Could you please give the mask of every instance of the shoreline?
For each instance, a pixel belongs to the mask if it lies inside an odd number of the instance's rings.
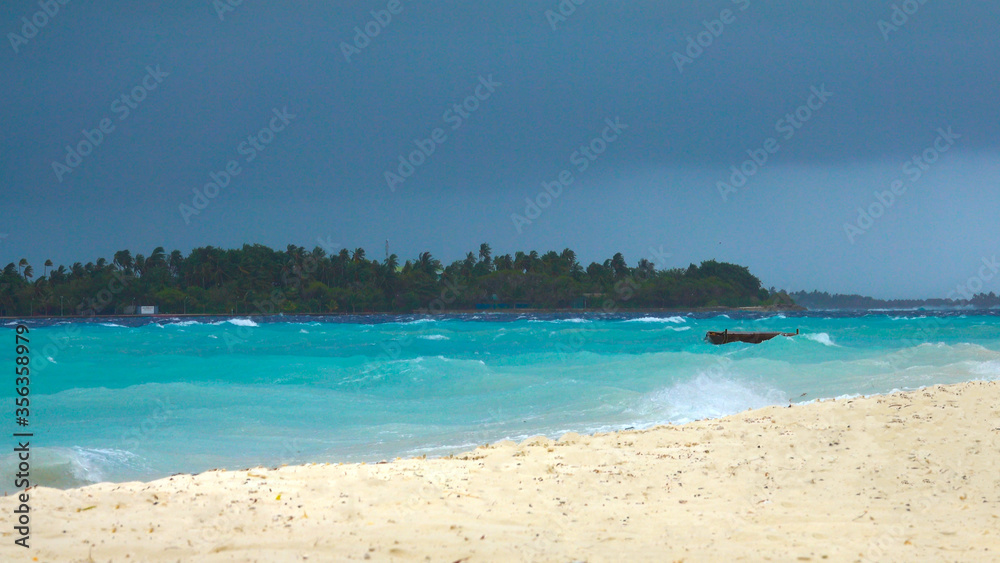
[[[518,444],[503,441],[459,455],[373,464],[313,464],[172,476],[152,482],[104,483],[68,490],[32,488],[32,554],[41,561],[70,560],[231,561],[348,560],[492,560],[593,561],[689,559],[694,560],[912,560],[916,559],[991,560],[1000,549],[1000,503],[997,471],[1000,459],[1000,381],[978,381],[895,393],[771,407],[688,424],[583,436],[571,433],[554,440],[536,436]],[[13,560],[24,555],[9,527],[0,546],[0,559]],[[0,512],[13,513],[16,497],[0,497]]]
[[[590,314],[598,313],[609,314],[666,314],[709,313],[797,313],[811,312],[805,309],[768,309],[751,307],[734,309],[728,308],[658,309],[623,309],[611,312],[600,309],[487,309],[482,310],[472,309],[443,310],[435,312],[359,312],[299,313],[274,313],[264,314],[258,313],[236,314],[227,313],[215,314],[204,313],[200,314],[182,314],[131,315],[121,314],[78,316],[64,315],[0,316],[0,320],[37,319],[91,319],[114,318],[146,318],[150,319],[223,317],[234,318],[249,318],[291,316],[316,317],[361,316],[401,316],[405,315],[431,317],[454,315],[501,314],[509,315],[522,314],[573,314],[577,313]]]
[[[819,312],[800,308],[781,308],[777,309],[753,307],[737,308],[708,307],[704,308],[676,309],[621,309],[613,312],[609,312],[599,308],[593,309],[471,309],[442,310],[435,312],[355,312],[303,313],[277,313],[265,314],[257,313],[237,314],[223,313],[219,314],[199,313],[179,314],[133,315],[117,314],[84,316],[68,315],[0,316],[0,320],[31,320],[58,319],[62,320],[120,318],[153,319],[186,318],[257,318],[286,316],[319,317],[366,316],[405,316],[436,317],[452,315],[466,315],[499,314],[503,315],[530,314],[636,314],[681,315],[693,313],[773,313],[778,314]]]
[[[518,314],[635,314],[677,315],[712,313],[726,314],[735,313],[813,314],[818,313],[896,313],[909,312],[932,313],[963,313],[997,311],[997,308],[944,308],[922,309],[903,308],[895,309],[821,309],[744,307],[740,308],[707,307],[703,308],[675,309],[646,308],[642,309],[620,309],[611,313],[600,308],[582,309],[465,309],[443,310],[435,312],[352,312],[304,313],[249,313],[241,314],[221,313],[217,314],[203,313],[188,313],[145,315],[135,315],[117,314],[84,316],[72,315],[0,316],[0,320],[43,320],[47,319],[74,320],[122,318],[151,319],[188,318],[257,318],[287,316],[305,317],[382,316],[410,316],[429,317],[478,315],[487,314],[513,315]]]

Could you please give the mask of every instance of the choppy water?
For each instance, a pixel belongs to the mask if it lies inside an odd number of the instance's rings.
[[[104,480],[151,479],[179,472],[315,461],[374,461],[397,456],[447,454],[499,439],[640,427],[722,416],[754,407],[1000,377],[1000,318],[996,311],[941,312],[812,313],[805,315],[488,315],[424,318],[406,316],[272,317],[265,319],[94,319],[84,322],[31,319],[33,482],[66,487]],[[702,341],[706,330],[802,330],[800,337],[752,345],[713,346]],[[12,379],[0,392],[5,434],[15,433]],[[13,366],[14,335],[12,330],[0,350],[1,363]],[[7,454],[0,463],[6,475],[12,458]]]

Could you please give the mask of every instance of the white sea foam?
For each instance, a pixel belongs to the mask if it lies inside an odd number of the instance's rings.
[[[826,346],[839,347],[838,345],[834,343],[828,333],[817,333],[813,334],[812,333],[808,334],[804,334],[803,337],[810,340],[826,345]]]
[[[260,327],[257,323],[250,319],[237,318],[235,319],[230,319],[224,322],[237,326],[248,327]],[[225,324],[223,323],[213,323],[216,324]]]
[[[165,326],[178,327],[184,327],[188,326],[201,325],[205,323],[193,320],[189,320],[187,321],[177,322],[173,323],[169,323]]]
[[[136,458],[135,454],[125,450],[112,449],[72,447],[71,451],[73,452],[72,460],[74,467],[74,476],[83,480],[94,482],[99,482],[107,479],[107,472],[117,466],[126,466]]]
[[[53,447],[32,448],[32,484],[57,488],[71,488],[100,482],[110,479],[120,478],[121,474],[136,465],[137,456],[129,451],[114,449],[71,447],[73,448]],[[0,467],[16,467],[17,460],[12,453],[0,459]]]
[[[117,323],[100,323],[101,326],[116,328],[128,328],[123,325],[115,324]]]
[[[410,325],[428,323],[437,322],[437,319],[429,318],[420,318],[422,319],[417,319],[409,321],[401,321],[397,323],[390,323],[395,324]]]
[[[972,367],[971,372],[978,375],[982,375],[994,377],[1000,377],[1000,360],[991,360],[993,361],[980,362]]]
[[[687,322],[686,318],[678,316],[673,316],[669,317],[645,317],[625,320],[624,322],[630,323],[634,322],[639,323],[671,323],[678,324]]]
[[[884,392],[889,389],[977,379],[1000,379],[1000,347],[978,318],[968,322],[978,344],[954,342],[966,338],[960,330],[915,335],[932,342],[923,344],[884,339],[885,316],[867,336],[882,343],[872,350],[856,345],[837,347],[836,339],[848,343],[843,321],[803,320],[803,338],[789,340],[795,351],[779,346],[694,349],[695,335],[668,336],[665,332],[700,331],[702,322],[689,317],[681,323],[641,313],[634,324],[606,323],[637,338],[620,338],[622,357],[599,354],[588,344],[574,354],[570,364],[551,365],[552,355],[541,353],[552,348],[546,334],[568,334],[588,327],[504,323],[486,331],[480,325],[467,332],[445,330],[454,321],[442,322],[442,327],[323,323],[323,332],[352,347],[407,338],[444,342],[423,347],[450,356],[402,357],[397,353],[367,360],[352,355],[303,369],[301,360],[291,360],[269,380],[296,412],[327,412],[335,397],[310,397],[312,380],[334,381],[338,387],[372,391],[358,408],[378,412],[383,400],[428,396],[427,408],[436,409],[437,397],[456,403],[447,425],[440,425],[436,414],[415,411],[393,420],[393,429],[371,439],[365,432],[336,427],[363,451],[391,457],[412,447],[436,448],[438,444],[464,443],[484,426],[472,419],[492,405],[511,405],[503,423],[489,427],[489,439],[555,433],[560,429],[582,432],[646,426],[722,416],[766,405],[845,394]],[[96,426],[92,433],[81,427],[80,438],[62,443],[81,446],[80,451],[67,447],[51,465],[55,483],[78,487],[93,480],[151,478],[180,470],[246,466],[261,462],[257,451],[216,461],[214,453],[228,436],[207,434],[201,449],[182,454],[176,448],[156,452],[148,442],[133,450],[150,458],[118,458],[93,447],[112,444]],[[184,387],[183,394],[209,393],[212,404],[236,404],[218,416],[253,417],[254,408],[242,380],[234,377],[224,385]],[[91,392],[100,397],[118,393],[139,405],[144,397],[164,397],[164,392],[142,393],[141,378],[116,391],[97,388],[63,391],[48,401],[58,408],[76,409]],[[202,329],[175,329],[184,352],[196,345],[209,352],[219,347],[201,338],[186,338],[200,332],[213,339],[224,339],[224,329],[186,318],[181,325],[208,325]],[[105,353],[114,353],[119,338],[135,331],[95,330],[109,342]],[[179,437],[200,429],[177,416],[169,423]],[[307,330],[315,323],[290,323],[272,337],[294,341],[294,326]],[[111,439],[137,424],[95,419],[92,424],[125,424],[108,435]],[[520,343],[509,351],[488,339],[506,335]],[[499,374],[513,382],[509,394],[493,385]],[[345,449],[324,447],[324,455],[343,462]],[[331,421],[320,415],[312,417],[318,432],[326,431]],[[592,375],[616,372],[615,389],[607,389],[605,378]],[[493,346],[471,348],[485,363],[468,352],[467,342],[476,340]],[[65,346],[72,350],[90,349],[90,343],[71,340]],[[72,357],[55,353],[66,368],[79,369]],[[354,408],[349,396],[332,408]],[[314,461],[319,454],[304,449],[303,461]],[[157,437],[173,444],[173,429]],[[372,453],[360,453],[358,461],[371,460]],[[180,379],[186,377],[186,366],[178,366]],[[302,371],[319,371],[315,377]]]
[[[762,317],[754,319],[753,318],[753,322],[766,322],[772,320],[782,320],[788,318],[783,314],[779,314],[769,317]]]
[[[694,420],[723,417],[750,409],[787,403],[788,399],[787,395],[779,390],[726,375],[710,375],[703,372],[691,380],[675,384],[670,387],[646,394],[635,409],[642,419],[654,419],[650,422],[686,423]]]

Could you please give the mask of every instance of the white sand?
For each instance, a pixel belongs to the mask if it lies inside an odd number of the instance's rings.
[[[448,561],[846,561],[998,561],[1000,551],[1000,384],[978,382],[893,395],[753,411],[721,419],[643,431],[498,444],[455,458],[399,461],[377,465],[314,465],[243,471],[216,471],[147,483],[103,484],[70,491],[32,489],[32,550],[15,547],[11,525],[2,526],[1,561]],[[15,498],[0,498],[0,513],[10,523]]]

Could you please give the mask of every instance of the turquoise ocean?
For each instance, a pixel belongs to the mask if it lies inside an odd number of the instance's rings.
[[[873,311],[769,314],[487,314],[434,317],[363,316],[232,318],[105,318],[81,320],[30,319],[31,379],[30,428],[17,427],[14,420],[14,374],[0,392],[5,433],[32,431],[32,484],[71,487],[102,481],[149,480],[177,473],[313,462],[371,462],[403,456],[446,455],[498,440],[639,428],[723,416],[753,408],[975,380],[1000,379],[1000,311]],[[713,346],[703,340],[706,330],[802,331],[796,338],[780,338],[758,345]],[[14,366],[14,320],[2,320],[7,345],[0,346],[0,362]],[[13,454],[0,455],[0,470],[10,475]]]

